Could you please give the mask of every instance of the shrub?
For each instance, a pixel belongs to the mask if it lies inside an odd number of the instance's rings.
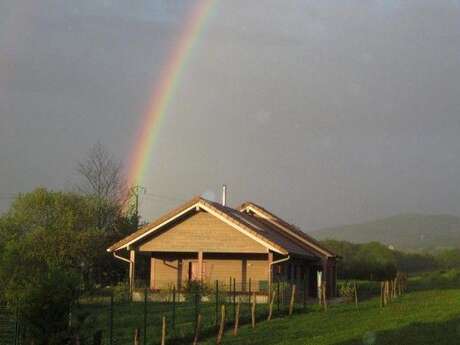
[[[186,283],[184,287],[184,295],[186,300],[188,301],[192,301],[196,297],[194,296],[199,296],[200,301],[202,297],[208,295],[212,293],[212,288],[209,287],[206,283],[198,281],[199,280],[192,280],[187,282]]]
[[[121,282],[119,283],[113,287],[113,292],[114,300],[117,301],[125,301],[129,300],[130,296],[130,291],[129,286],[127,283]]]

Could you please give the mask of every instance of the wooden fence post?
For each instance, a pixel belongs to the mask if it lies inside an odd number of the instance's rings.
[[[202,318],[201,312],[199,315],[198,313],[197,321],[196,325],[194,338],[193,343],[193,345],[197,345],[198,344],[200,328],[201,328]]]
[[[162,318],[162,330],[161,341],[161,345],[165,345],[166,341],[166,318],[164,315]]]
[[[355,305],[357,309],[358,307],[358,299],[357,284],[355,280],[354,282],[354,293]]]
[[[322,297],[323,301],[324,311],[327,311],[327,297],[326,290],[327,292],[326,287],[326,281],[323,281],[322,288]]]
[[[385,280],[383,283],[383,306],[386,306],[388,302],[387,292],[388,288],[388,282]]]
[[[252,306],[251,310],[251,314],[252,328],[255,328],[256,322],[256,314],[255,316],[256,310],[256,294],[254,291],[253,295]]]
[[[221,344],[224,333],[225,323],[225,305],[224,303],[221,307],[221,317],[219,330],[216,342],[217,345]]]
[[[239,323],[240,311],[240,299],[239,297],[237,303],[236,307],[235,316],[234,330],[233,335],[236,336],[238,332]]]
[[[271,299],[269,307],[269,312],[268,316],[267,321],[270,321],[272,317],[273,307],[274,302],[276,294],[276,293],[274,290],[271,297]]]
[[[382,309],[383,305],[383,283],[381,280],[380,285],[380,306]]]
[[[139,328],[135,328],[134,333],[134,345],[140,345],[140,330]]]
[[[289,316],[291,316],[293,312],[295,299],[296,285],[294,284],[293,283],[292,287],[290,303],[289,308]]]
[[[390,279],[388,282],[388,295],[390,298],[390,302],[393,302],[393,280]]]

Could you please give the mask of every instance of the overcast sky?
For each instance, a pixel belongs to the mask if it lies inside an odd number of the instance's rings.
[[[359,222],[404,212],[445,213],[460,215],[460,1],[448,0],[298,0],[229,1],[218,0],[193,51],[158,135],[144,183],[149,195],[142,197],[142,217],[149,220],[197,193],[216,198],[222,183],[229,184],[229,202],[234,205],[247,200],[257,202],[307,230],[334,225]],[[0,209],[6,210],[12,193],[29,191],[38,186],[60,189],[69,189],[76,181],[75,166],[93,144],[100,140],[120,159],[128,161],[136,131],[158,77],[181,33],[186,16],[194,5],[192,1],[158,0],[0,0]]]

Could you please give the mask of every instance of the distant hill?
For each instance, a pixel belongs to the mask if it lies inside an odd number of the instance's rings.
[[[397,249],[412,251],[420,251],[424,250],[433,251],[438,249],[453,248],[460,248],[460,217],[448,215],[403,214],[362,224],[348,225],[318,230],[309,233],[319,240],[328,239],[343,240],[358,243],[363,243],[375,241],[394,246]]]

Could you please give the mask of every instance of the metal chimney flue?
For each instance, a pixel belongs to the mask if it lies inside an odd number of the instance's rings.
[[[226,206],[227,200],[227,186],[224,184],[222,187],[222,205],[225,206]]]

